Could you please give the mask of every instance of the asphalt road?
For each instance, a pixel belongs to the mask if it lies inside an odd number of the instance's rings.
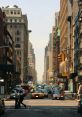
[[[60,100],[62,101],[58,100],[51,100],[47,99],[43,100],[36,99],[34,100],[24,100],[24,102],[26,105],[30,105],[25,109],[22,105],[21,109],[14,109],[14,101],[6,101],[6,111],[4,115],[1,116],[4,117],[74,117],[72,116],[77,117],[82,117],[82,115],[78,114],[77,111],[77,102],[75,99],[74,101],[70,100],[64,100],[66,101]]]
[[[72,116],[77,117],[82,117],[82,115],[78,114],[76,109],[70,108],[66,108],[62,107],[58,108],[60,107],[51,108],[53,107],[43,107],[45,108],[39,107],[33,107],[35,108],[31,108],[27,109],[29,108],[25,109],[24,108],[20,109],[10,109],[6,110],[6,113],[1,117],[74,117]]]

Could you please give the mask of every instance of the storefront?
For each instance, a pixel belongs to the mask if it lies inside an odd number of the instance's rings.
[[[72,92],[77,93],[79,82],[78,76],[77,73],[71,73],[69,77],[68,86],[69,91]]]

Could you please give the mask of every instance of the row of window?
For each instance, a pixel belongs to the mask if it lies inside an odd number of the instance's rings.
[[[16,55],[21,56],[21,51],[17,51],[16,49]]]
[[[8,16],[8,14],[11,15],[9,14],[13,15],[17,15],[21,14],[21,11],[19,10],[10,10],[12,11],[8,10],[4,10],[4,11]]]
[[[12,23],[16,22],[14,23],[19,23],[23,22],[23,19],[6,19],[6,22],[12,22],[10,23],[14,22]]]
[[[16,44],[15,46],[16,48],[20,48],[22,46],[20,44]]]
[[[12,28],[19,28],[17,29],[21,28],[21,25],[15,24],[14,25],[12,24],[7,27]]]

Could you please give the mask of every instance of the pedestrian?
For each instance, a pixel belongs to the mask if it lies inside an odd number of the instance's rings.
[[[23,102],[25,95],[23,91],[20,91],[19,104],[20,108],[21,107],[21,103],[26,109],[26,106]]]
[[[16,91],[15,96],[15,109],[18,109],[20,107],[19,102],[19,93],[20,92]]]

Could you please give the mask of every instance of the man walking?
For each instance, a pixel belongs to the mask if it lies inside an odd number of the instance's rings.
[[[19,101],[19,105],[21,108],[21,103],[26,109],[26,106],[23,102],[25,95],[23,91],[21,89],[20,94]]]
[[[19,107],[19,93],[20,92],[16,91],[15,96],[15,109],[18,109]]]

